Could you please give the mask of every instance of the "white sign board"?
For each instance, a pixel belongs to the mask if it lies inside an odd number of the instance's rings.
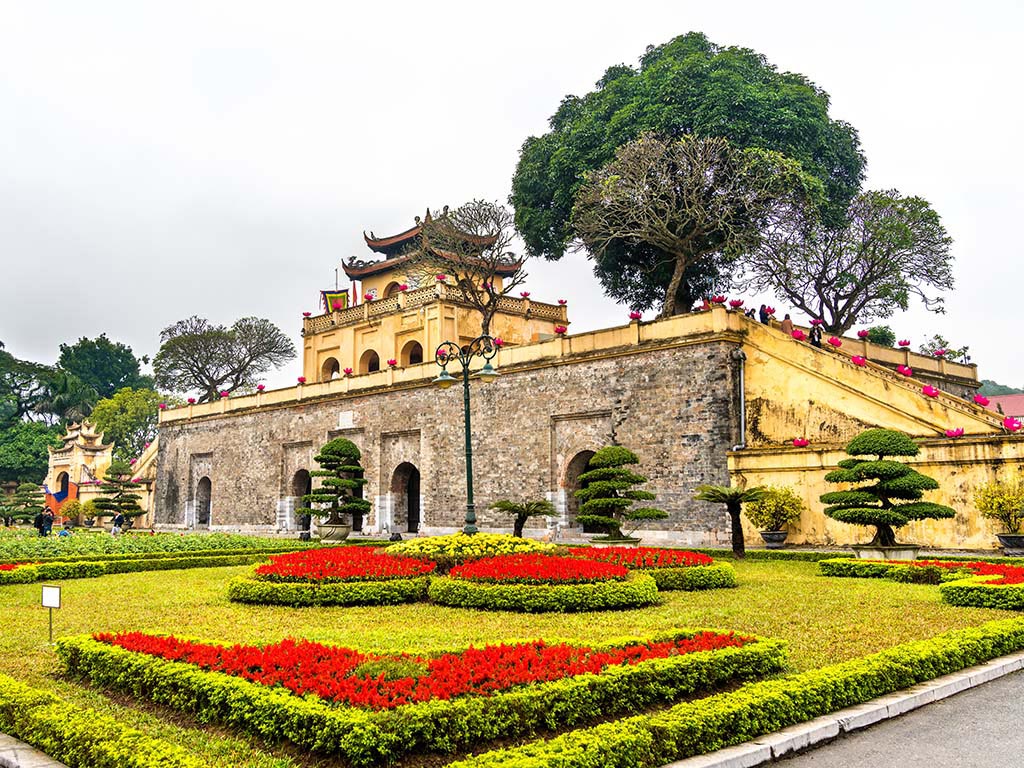
[[[61,608],[61,590],[60,586],[56,586],[42,585],[42,607],[57,608]]]

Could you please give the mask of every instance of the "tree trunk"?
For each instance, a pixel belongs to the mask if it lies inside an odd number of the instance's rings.
[[[522,515],[517,515],[514,522],[514,529],[513,534],[515,537],[522,538],[524,526],[528,516]]]
[[[886,547],[896,546],[896,541],[894,531],[890,525],[884,524],[876,524],[876,533],[870,544],[877,546]]]
[[[680,255],[676,255],[676,259],[673,274],[667,289],[662,310],[659,316],[662,319],[670,317],[675,314],[675,308],[678,290],[686,268],[686,260]]]
[[[741,505],[737,502],[732,502],[727,504],[727,509],[731,519],[731,538],[733,554],[737,559],[741,559],[745,557],[745,546],[741,518]]]

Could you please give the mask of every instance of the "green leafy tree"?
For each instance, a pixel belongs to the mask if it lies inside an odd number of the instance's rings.
[[[45,393],[35,406],[35,410],[44,416],[47,423],[55,423],[66,424],[72,422],[80,422],[90,415],[98,399],[96,390],[68,371],[58,368],[47,371],[42,377],[46,385]]]
[[[804,509],[803,500],[789,487],[766,486],[759,498],[747,504],[745,514],[754,526],[763,531],[781,531],[786,525],[798,521]]]
[[[998,521],[1003,525],[1006,534],[1020,534],[1021,528],[1024,523],[1024,484],[1018,479],[1011,481],[995,481],[987,483],[977,488],[974,495],[974,504],[984,517]]]
[[[161,387],[174,392],[199,392],[198,402],[216,401],[220,392],[255,386],[262,375],[295,357],[295,345],[269,320],[251,317],[238,320],[232,326],[212,325],[205,319],[193,316],[164,329],[161,334],[161,347],[154,361],[156,383]]]
[[[38,405],[45,397],[48,389],[47,376],[52,373],[52,368],[39,364],[18,359],[4,350],[0,350],[0,425],[9,424],[23,419],[32,420],[44,420],[44,415],[39,412]]]
[[[115,459],[105,473],[100,489],[100,495],[95,501],[96,516],[114,516],[119,512],[128,518],[144,515],[144,511],[139,504],[141,497],[136,491],[142,486],[132,479],[133,469],[128,462]]]
[[[523,534],[523,530],[528,519],[534,516],[552,516],[557,514],[553,504],[546,500],[538,500],[518,502],[507,500],[500,500],[492,504],[490,508],[514,516],[514,536],[521,538]]]
[[[730,517],[731,525],[731,542],[733,554],[737,558],[745,558],[745,545],[741,517],[743,504],[757,501],[763,497],[765,490],[762,486],[746,489],[730,486],[719,486],[706,484],[699,486],[696,490],[695,499],[711,503],[724,504]]]
[[[609,540],[628,538],[621,529],[626,521],[635,522],[630,534],[644,521],[666,519],[669,514],[659,509],[645,507],[633,509],[634,502],[654,500],[654,494],[636,487],[647,482],[647,477],[636,474],[625,467],[640,463],[638,457],[631,451],[621,446],[607,446],[597,451],[588,463],[587,471],[580,475],[579,481],[586,486],[575,492],[575,496],[582,502],[577,520],[580,524],[598,527],[604,530]]]
[[[970,359],[969,350],[969,346],[953,347],[949,341],[940,335],[936,334],[926,342],[919,346],[919,351],[923,354],[934,356],[936,352],[943,352],[942,356],[950,360],[967,363]]]
[[[868,329],[868,341],[881,346],[894,347],[896,343],[896,335],[890,326],[886,325],[875,326]]]
[[[825,493],[820,498],[827,516],[845,523],[875,527],[876,533],[871,543],[877,546],[894,546],[896,542],[894,530],[914,520],[952,518],[956,514],[952,508],[921,500],[925,491],[937,489],[939,485],[934,479],[920,473],[904,463],[887,459],[893,456],[916,456],[921,448],[910,438],[897,430],[871,429],[856,436],[846,447],[846,453],[852,457],[839,462],[839,469],[826,473],[825,480],[832,483],[869,483],[857,489]],[[863,456],[875,456],[871,459],[857,458]]]
[[[687,269],[712,256],[728,260],[757,246],[761,230],[787,205],[801,206],[805,197],[819,195],[820,182],[804,173],[798,163],[775,152],[758,149],[736,150],[726,139],[686,135],[678,139],[660,139],[649,133],[619,148],[613,161],[589,175],[578,192],[572,214],[572,227],[598,266],[598,275],[611,274],[619,266],[620,243],[646,243],[655,259],[640,271],[651,276],[653,270],[670,274],[667,284],[658,287],[650,301],[660,300],[662,318],[676,314],[678,297]],[[607,294],[622,302],[616,278],[603,285]],[[689,311],[692,302],[679,306],[679,311]],[[667,260],[672,270],[659,270]]]
[[[17,421],[8,426],[0,428],[0,482],[40,483],[47,474],[49,461],[48,448],[60,446],[61,430],[38,422]]]
[[[12,517],[16,520],[31,520],[45,508],[45,495],[38,484],[31,483],[19,484],[10,500],[8,508]]]
[[[127,387],[117,391],[112,397],[104,399],[98,402],[91,415],[91,421],[104,436],[104,440],[113,443],[115,457],[125,460],[140,456],[146,444],[152,442],[156,438],[159,415],[159,403],[164,402],[173,402],[175,398],[165,397],[150,389],[132,389]]]
[[[314,458],[321,468],[310,473],[312,477],[321,477],[321,486],[301,498],[308,507],[296,510],[296,514],[307,514],[326,519],[327,525],[338,525],[351,524],[351,515],[363,515],[370,511],[370,502],[355,494],[367,483],[364,477],[364,471],[360,464],[361,453],[355,444],[344,438],[335,438],[324,445]]]
[[[58,367],[74,375],[86,385],[96,391],[98,398],[109,398],[118,390],[126,387],[135,388],[153,388],[152,378],[140,374],[140,363],[146,362],[146,357],[141,360],[134,355],[131,348],[121,343],[112,341],[104,333],[94,339],[81,338],[75,344],[61,344]]]
[[[739,285],[743,290],[770,291],[810,316],[823,319],[826,330],[837,335],[845,333],[856,323],[891,317],[897,309],[906,310],[915,295],[932,311],[943,313],[943,299],[939,292],[953,289],[951,242],[938,216],[927,201],[919,197],[905,197],[895,190],[861,192],[850,202],[844,225],[837,227],[817,218],[817,211],[791,206],[764,233],[759,245],[745,261],[745,274]]]
[[[569,221],[577,193],[587,175],[613,160],[617,148],[648,132],[675,138],[688,134],[726,138],[734,147],[773,150],[799,162],[806,172],[818,178],[826,188],[826,220],[838,222],[864,177],[864,162],[856,132],[850,125],[828,118],[829,95],[801,75],[778,71],[765,57],[749,49],[718,46],[699,33],[689,33],[646,51],[637,68],[619,64],[608,69],[593,91],[582,97],[566,96],[550,120],[550,132],[525,141],[513,180],[511,199],[517,225],[531,255],[560,259],[575,235]],[[631,251],[646,244],[620,243],[624,264],[635,260]]]

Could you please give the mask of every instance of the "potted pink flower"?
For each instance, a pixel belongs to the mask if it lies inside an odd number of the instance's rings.
[[[567,331],[567,327],[563,325],[558,325],[554,327],[554,333],[557,335],[565,335]]]
[[[191,405],[196,403],[196,398],[192,397],[188,397],[190,398],[187,398],[187,402],[190,406]]]
[[[306,383],[306,377],[304,376],[301,376],[297,377],[297,382],[298,384],[302,384]]]
[[[766,312],[770,317],[775,315],[775,309],[774,307],[766,306]]]
[[[163,403],[159,403],[158,408],[162,411],[167,409],[167,404],[162,402]]]
[[[408,284],[402,283],[403,284],[399,284],[397,290],[400,292],[406,292],[409,288]]]
[[[852,356],[851,361],[856,365],[862,367],[866,365],[866,358],[862,356]]]
[[[958,438],[963,436],[965,432],[964,428],[954,428],[945,430],[945,434],[947,438]]]
[[[833,347],[838,348],[842,346],[842,340],[836,336],[832,336],[827,339],[827,343]]]
[[[822,319],[818,318],[814,318],[809,321],[809,324],[813,326],[822,325],[824,321]]]
[[[398,363],[396,359],[388,359],[386,364],[390,367],[394,368],[398,366]]]
[[[898,373],[907,377],[913,376],[913,370],[908,366],[903,365],[899,365],[896,369]]]
[[[311,316],[311,312],[307,311],[305,311],[301,313],[304,318],[307,318]]]
[[[521,298],[526,299],[528,299],[530,295],[530,291],[522,291],[520,294]]]
[[[492,339],[492,343],[494,347],[501,348],[505,342],[500,337],[496,337]]]
[[[903,340],[899,340],[897,343],[899,347],[906,347],[910,346],[911,342],[910,340],[904,339]]]
[[[983,407],[987,407],[990,403],[990,399],[982,394],[974,394],[973,401],[977,404]]]
[[[446,274],[437,274],[435,277],[436,281],[440,282],[444,282],[448,279]]]
[[[807,334],[803,330],[799,329],[794,329],[791,334],[794,339],[798,341],[802,341],[807,338]]]
[[[372,293],[365,293],[363,297],[366,302],[371,302],[375,299],[375,295]]]
[[[229,390],[223,390],[219,392],[219,396],[222,398],[227,398],[231,395]]]
[[[351,376],[353,372],[353,370],[351,367],[347,367],[343,369],[343,372],[345,376]]]
[[[867,339],[871,332],[867,329],[862,329],[857,332],[857,336],[862,339]]]
[[[642,316],[642,312],[634,310],[629,313],[629,319],[632,321],[639,321]]]
[[[1004,417],[1003,424],[1004,428],[1011,432],[1015,432],[1021,429],[1022,425],[1022,421],[1010,416]]]
[[[809,446],[810,442],[805,438],[799,437],[792,440],[792,446],[800,448]]]
[[[930,385],[926,385],[922,387],[922,394],[928,397],[935,398],[939,396],[939,390],[934,387]]]
[[[947,354],[947,350],[943,348],[933,350],[933,355],[936,357],[943,357]]]
[[[256,387],[257,392],[263,392],[265,389],[265,385],[263,384],[258,384]]]
[[[734,299],[727,302],[732,309],[736,310],[742,307],[745,301],[738,299]]]
[[[728,298],[724,295],[715,295],[710,298],[710,303],[718,305],[724,305]]]
[[[563,306],[567,304],[567,300],[565,299],[558,299],[557,302],[559,305]]]

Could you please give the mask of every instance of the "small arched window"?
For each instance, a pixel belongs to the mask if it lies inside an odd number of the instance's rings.
[[[378,354],[373,350],[366,350],[362,355],[360,359],[359,368],[359,373],[370,373],[380,370],[380,359]]]
[[[417,365],[423,363],[423,349],[421,344],[417,341],[409,341],[403,347],[401,353],[401,362],[403,366]]]
[[[340,376],[340,365],[337,359],[331,357],[324,361],[321,371],[321,381],[329,381]]]

